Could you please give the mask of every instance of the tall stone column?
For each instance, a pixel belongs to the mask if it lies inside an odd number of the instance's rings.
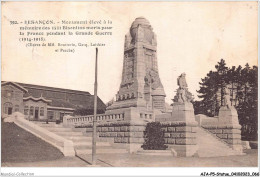
[[[135,19],[131,26],[130,31],[125,37],[124,54],[124,62],[122,75],[122,79],[118,93],[116,95],[116,101],[106,110],[113,110],[123,108],[136,107],[140,109],[153,111],[151,110],[156,109],[163,111],[165,110],[165,92],[159,77],[157,59],[157,45],[156,36],[150,23],[148,20],[142,17],[140,17]]]
[[[130,153],[136,152],[141,146],[143,142],[143,133],[147,122],[155,121],[154,120],[155,111],[157,113],[165,110],[165,94],[164,89],[159,77],[157,61],[157,45],[156,36],[149,21],[142,17],[138,17],[132,24],[129,33],[125,36],[124,55],[122,78],[119,90],[116,95],[116,101],[106,109],[106,115],[118,114],[123,115],[124,124],[127,125],[127,132],[120,132],[118,126],[122,124],[121,120],[116,122],[115,130],[117,130],[117,133],[113,132],[113,136],[117,135],[113,140],[116,145],[122,144],[129,149]],[[104,132],[102,132],[102,136],[112,136],[108,131],[106,134],[106,128],[104,128]]]

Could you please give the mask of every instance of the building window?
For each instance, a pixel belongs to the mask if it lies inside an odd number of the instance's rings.
[[[52,111],[48,111],[47,114],[48,119],[53,119],[54,117],[54,112]]]
[[[29,109],[28,105],[27,107],[26,105],[24,108],[24,115],[28,115]]]
[[[15,112],[19,112],[19,105],[15,105]]]
[[[35,119],[38,119],[39,117],[39,107],[35,107],[35,109],[34,113]]]
[[[12,103],[8,103],[10,102],[4,104],[4,113],[9,115],[13,114],[12,113],[13,106]]]
[[[32,105],[30,108],[30,116],[33,116],[34,112],[34,107]]]
[[[40,116],[44,116],[44,107],[41,107],[40,110]]]

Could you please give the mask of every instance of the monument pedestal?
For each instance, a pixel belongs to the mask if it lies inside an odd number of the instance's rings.
[[[130,153],[135,153],[139,150],[140,150],[144,142],[144,133],[146,125],[147,122],[140,120],[125,120],[127,121],[107,122],[100,122],[97,126],[97,131],[98,141],[101,141],[110,142],[112,146],[115,145],[115,146],[125,148]],[[87,133],[91,133],[92,131],[92,124],[89,124],[87,130],[86,128]]]
[[[225,106],[224,106],[220,108],[219,113],[219,120],[217,128],[219,129],[217,136],[227,143],[233,149],[242,152],[243,148],[242,149],[241,136],[241,125],[239,124],[237,111],[236,110],[233,106],[231,106],[228,108]]]
[[[239,125],[238,116],[236,109],[232,106],[229,108],[228,108],[225,106],[224,106],[220,108],[219,113],[219,123],[223,124],[232,125]]]
[[[171,115],[172,120],[175,121],[194,122],[195,122],[195,118],[194,111],[192,103],[186,102],[188,103],[180,103],[176,102],[178,103],[173,103],[173,107]]]
[[[170,149],[174,152],[179,156],[185,157],[192,156],[196,153],[198,149],[196,137],[197,128],[198,124],[195,120],[193,105],[191,103],[187,102],[183,103],[178,103],[178,102],[173,104],[173,109],[171,115],[170,113],[166,114],[162,114],[155,117],[157,121],[161,122],[161,123],[163,127],[165,144],[167,144],[168,148],[169,149]]]

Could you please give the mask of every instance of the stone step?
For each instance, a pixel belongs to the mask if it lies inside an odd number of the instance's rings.
[[[36,124],[46,124],[46,121],[30,121]],[[48,124],[56,124],[56,122],[48,122]]]
[[[170,156],[172,157],[173,155],[171,151],[172,150],[167,150],[168,149],[164,150],[141,150],[137,151],[136,155],[137,154],[139,155],[143,155],[158,156]]]
[[[74,135],[70,136],[68,135],[64,135],[62,136],[66,139],[72,140],[73,142],[82,141],[87,141],[91,142],[92,140],[92,138],[91,137],[79,136],[72,136]]]
[[[76,141],[78,142],[74,142],[74,146],[78,146],[76,147],[83,146],[92,146],[92,141]],[[99,146],[105,147],[105,146],[109,147],[107,146],[112,146],[107,142],[96,142],[96,145]]]
[[[70,128],[58,127],[43,127],[46,129],[52,132],[72,132],[74,131]]]
[[[72,131],[68,132],[54,132],[57,134],[63,136],[82,136],[83,135],[82,132],[75,132]]]
[[[231,148],[225,143],[220,140],[214,135],[208,132],[202,128],[200,127],[198,127],[197,132],[197,136],[198,152],[198,156],[201,157],[211,157],[224,156],[237,155],[241,155],[241,154]]]
[[[113,153],[115,154],[128,153],[126,149],[96,149],[96,153],[99,154],[111,154],[109,153],[113,154]],[[78,149],[76,148],[75,150],[77,155],[84,154],[92,154],[92,149]]]
[[[41,127],[59,127],[63,128],[64,127],[60,124],[52,124],[48,123],[50,124],[43,123],[41,124],[36,124],[39,125]]]
[[[207,133],[207,135],[212,137],[216,139],[218,141],[224,144],[228,147],[230,146],[224,141],[220,138],[218,137],[217,136],[206,129],[202,128],[203,131]]]
[[[84,149],[92,149],[92,145],[74,145],[74,148],[78,150],[81,149],[79,150]],[[98,145],[97,143],[96,148],[97,149],[115,149],[111,146],[106,146]]]
[[[73,131],[78,132],[86,132],[86,128],[72,128]]]

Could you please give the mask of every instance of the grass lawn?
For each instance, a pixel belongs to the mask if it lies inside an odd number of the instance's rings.
[[[28,162],[43,161],[47,161],[59,159],[64,157],[62,153],[56,148],[37,137],[30,133],[19,127],[13,123],[9,123],[1,122],[1,146],[2,144],[1,153],[1,157],[2,163],[9,162]]]

